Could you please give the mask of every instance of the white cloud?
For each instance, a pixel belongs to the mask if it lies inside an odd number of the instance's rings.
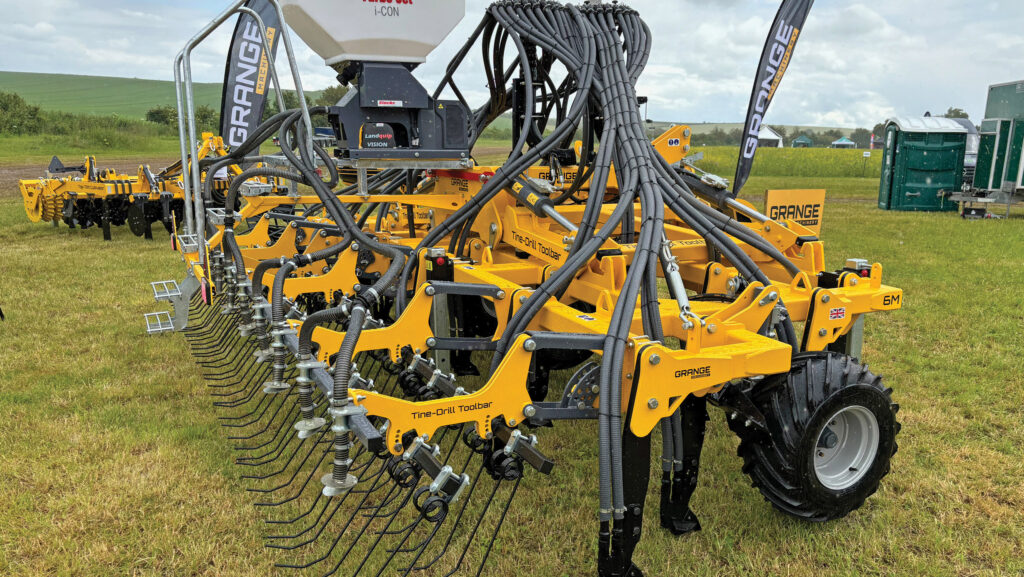
[[[966,2],[959,0],[902,0],[895,2],[816,0],[793,61],[766,120],[777,124],[832,124],[869,127],[891,115],[944,111],[947,106],[965,107],[974,119],[982,118],[987,85],[1017,79],[1024,40],[1016,29],[1024,18],[1024,4],[1018,0]],[[191,35],[217,14],[224,2],[185,0],[173,3],[144,0],[34,0],[30,2],[4,2],[4,18],[12,24],[0,40],[0,69],[170,79],[174,57]],[[649,111],[651,118],[690,122],[741,121],[761,49],[779,0],[635,0],[629,4],[638,9],[653,30],[654,48],[647,71],[639,82],[638,91],[650,97]],[[415,74],[431,89],[440,78],[447,63],[479,21],[489,1],[467,0],[467,18]],[[196,81],[220,81],[231,25],[226,25],[193,55],[193,74]],[[306,88],[319,89],[334,82],[334,75],[310,49],[298,41],[295,48]],[[456,79],[468,99],[479,103],[486,95],[478,51],[472,51]],[[290,87],[285,68],[282,81]]]

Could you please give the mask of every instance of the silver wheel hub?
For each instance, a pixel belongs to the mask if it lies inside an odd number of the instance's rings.
[[[874,461],[878,450],[880,435],[877,420],[872,412],[863,406],[855,405],[841,409],[829,418],[819,434],[815,447],[814,468],[818,481],[827,488],[838,491],[851,487],[863,478]]]

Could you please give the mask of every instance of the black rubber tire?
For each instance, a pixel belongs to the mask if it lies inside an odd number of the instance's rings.
[[[863,504],[866,498],[875,493],[881,480],[890,471],[890,459],[897,449],[896,436],[901,428],[895,417],[899,407],[892,402],[891,391],[882,384],[882,378],[848,356],[832,352],[813,352],[794,355],[791,373],[769,377],[751,393],[752,400],[765,417],[768,430],[767,435],[745,425],[743,418],[729,420],[730,426],[742,440],[737,453],[744,460],[743,470],[768,502],[784,513],[807,521],[822,522],[843,517]],[[876,418],[879,431],[878,448],[867,472],[851,486],[837,491],[820,484],[814,469],[814,455],[819,435],[829,418],[844,407],[855,405],[868,409]]]

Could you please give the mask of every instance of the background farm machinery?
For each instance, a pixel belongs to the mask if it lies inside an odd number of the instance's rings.
[[[152,224],[161,223],[168,234],[173,234],[184,213],[184,191],[180,161],[155,174],[148,165],[140,165],[136,174],[122,174],[110,169],[100,168],[95,157],[89,155],[80,166],[66,166],[55,156],[51,162],[44,177],[39,179],[20,180],[19,184],[26,213],[32,222],[51,222],[56,226],[62,220],[68,227],[86,229],[96,225],[102,228],[105,240],[111,240],[111,226],[128,225],[134,235],[152,239]],[[201,169],[227,153],[222,139],[210,133],[204,133],[194,156]],[[230,178],[243,172],[239,166],[223,167],[211,182],[210,200],[222,199]],[[287,184],[269,180],[276,188]]]
[[[194,167],[183,157],[183,229],[176,243],[187,266],[185,281],[154,283],[157,298],[175,303],[176,315],[154,326],[184,330],[240,453],[237,461],[277,530],[267,543],[298,558],[287,565],[335,575],[482,572],[524,477],[555,468],[543,442],[557,434],[591,434],[596,451],[598,574],[641,576],[631,558],[640,541],[652,466],[653,431],[661,431],[659,522],[675,535],[701,528],[689,504],[697,482],[709,403],[724,409],[752,483],[775,508],[813,522],[839,518],[859,507],[887,473],[899,426],[890,390],[860,361],[865,314],[900,308],[903,292],[882,283],[882,265],[851,258],[841,270],[826,269],[823,242],[796,221],[774,221],[735,197],[717,177],[696,174],[680,164],[689,147],[689,130],[678,126],[652,143],[646,137],[635,88],[651,49],[651,37],[638,13],[622,5],[510,1],[493,3],[432,94],[410,73],[464,16],[461,0],[388,7],[385,26],[378,6],[348,1],[284,0],[276,11],[354,87],[336,106],[280,112],[210,164]],[[508,111],[514,116],[512,152],[501,166],[481,166],[471,155],[482,129]],[[454,79],[468,53],[481,50],[490,100],[471,108]],[[176,74],[189,111],[189,50],[244,5],[238,1],[197,36],[178,60]],[[331,123],[338,146],[331,152],[313,140],[313,117]],[[231,176],[220,200],[207,194],[221,167],[247,166]],[[280,30],[297,89],[304,103],[286,28]],[[183,111],[182,142],[194,142],[194,117]],[[277,134],[280,155],[260,155],[260,145]],[[272,187],[269,178],[303,184],[287,193]],[[517,522],[543,524],[542,516],[525,514]]]

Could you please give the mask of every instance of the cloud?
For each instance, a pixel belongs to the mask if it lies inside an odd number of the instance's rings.
[[[893,114],[910,115],[943,111],[950,106],[965,108],[975,120],[982,118],[988,84],[1014,80],[1024,42],[1016,27],[1024,20],[1024,4],[1018,0],[963,2],[959,0],[903,0],[896,2],[817,0],[805,27],[794,58],[765,121],[780,124],[820,124],[869,127]],[[204,0],[181,0],[172,3],[147,0],[36,0],[5,5],[5,19],[12,24],[0,40],[0,69],[165,79],[172,79],[172,61],[185,42],[227,3]],[[685,122],[741,122],[763,43],[778,6],[778,0],[636,0],[629,3],[640,12],[652,29],[654,45],[648,68],[638,84],[638,92],[650,98],[649,111],[651,118]],[[430,89],[436,85],[449,61],[478,23],[490,0],[467,0],[466,19],[415,73]],[[231,27],[227,24],[193,55],[193,76],[198,81],[220,81]],[[306,88],[317,89],[333,84],[335,74],[305,45],[296,41],[296,54]],[[475,103],[487,98],[478,51],[471,51],[456,79],[465,96]],[[285,67],[282,82],[291,87]]]

